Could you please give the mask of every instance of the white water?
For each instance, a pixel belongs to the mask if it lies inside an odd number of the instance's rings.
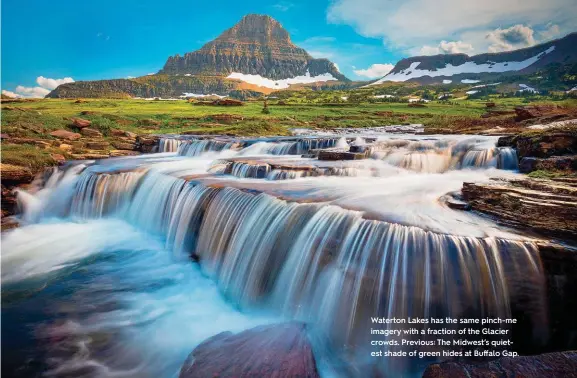
[[[98,358],[102,376],[121,369],[135,376],[173,375],[188,352],[201,340],[223,329],[241,329],[267,320],[256,315],[263,311],[308,322],[321,335],[319,343],[359,371],[359,376],[373,369],[404,377],[411,361],[373,361],[366,360],[367,314],[386,316],[425,316],[435,310],[446,316],[456,316],[473,309],[476,316],[509,316],[510,300],[526,289],[536,299],[531,317],[543,324],[542,277],[534,243],[473,214],[451,210],[438,200],[443,194],[460,189],[464,181],[486,181],[495,176],[512,177],[516,174],[503,170],[512,156],[502,157],[492,138],[413,137],[406,139],[384,135],[377,143],[377,157],[359,161],[318,162],[314,159],[278,155],[277,148],[295,151],[348,144],[345,137],[293,141],[271,140],[254,143],[244,148],[230,148],[236,141],[193,141],[186,154],[182,143],[178,153],[104,161],[53,175],[45,189],[21,196],[29,225],[6,234],[8,276],[2,276],[3,282],[11,283],[32,277],[36,279],[87,263],[85,271],[129,285],[129,290],[108,293],[122,309],[93,314],[63,332],[70,335],[89,333],[84,326],[105,333],[119,331],[111,342],[130,352],[128,358]],[[317,169],[335,173],[329,178],[269,169],[274,164],[318,164]],[[56,366],[77,365],[76,355],[63,357]],[[100,256],[111,260],[93,268],[86,259]],[[199,258],[203,276],[187,257]],[[161,290],[136,290],[156,285],[161,280]],[[232,158],[243,158],[254,163],[226,162]],[[270,178],[293,175],[292,180],[276,181]],[[355,144],[368,141],[369,136],[359,136]],[[220,294],[243,312],[232,309]],[[423,276],[417,285],[414,277]]]

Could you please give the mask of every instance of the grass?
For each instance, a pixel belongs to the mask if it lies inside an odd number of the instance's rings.
[[[484,100],[463,100],[447,102],[432,101],[424,107],[409,107],[407,103],[399,102],[320,102],[315,96],[326,96],[310,91],[304,93],[312,99],[307,103],[300,97],[289,97],[268,102],[269,113],[263,113],[263,101],[249,101],[243,106],[221,107],[192,104],[186,101],[152,101],[129,99],[87,99],[78,102],[70,99],[45,99],[29,101],[2,102],[2,133],[19,138],[30,138],[52,143],[55,139],[49,135],[53,130],[64,129],[77,132],[70,119],[77,116],[92,121],[92,127],[103,133],[105,141],[114,141],[109,132],[114,128],[141,134],[176,134],[180,133],[247,136],[289,135],[292,128],[305,128],[328,129],[347,127],[369,127],[415,123],[425,125],[425,130],[431,132],[456,133],[478,133],[496,126],[507,127],[511,131],[518,131],[511,116],[480,118],[487,111]],[[32,145],[12,145],[3,143],[2,161],[34,168],[52,164],[50,153],[64,154],[54,146],[46,149]],[[522,103],[522,98],[491,98],[500,110],[511,110]],[[577,109],[577,100],[566,100],[555,104]],[[299,92],[294,96],[304,96]]]
[[[33,145],[27,144],[16,145],[8,144],[2,146],[2,163],[9,164],[31,168],[34,172],[39,171],[44,168],[56,164],[50,153],[52,151],[45,149],[41,149]]]

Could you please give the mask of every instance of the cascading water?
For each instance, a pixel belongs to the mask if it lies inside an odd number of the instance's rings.
[[[179,147],[182,143],[182,139],[168,138],[161,138],[159,141],[159,145],[158,152],[177,152],[179,148]]]
[[[319,359],[325,350],[333,363],[345,363],[351,370],[335,368],[333,374],[364,376],[376,371],[401,377],[417,375],[426,361],[369,359],[370,316],[393,317],[510,317],[513,305],[529,297],[524,313],[536,324],[546,324],[543,276],[535,242],[498,229],[472,214],[459,213],[443,207],[437,200],[443,193],[458,189],[464,180],[487,180],[490,175],[515,175],[494,168],[512,168],[514,156],[511,151],[495,150],[496,165],[469,153],[478,146],[458,141],[390,141],[377,161],[369,159],[355,166],[325,165],[307,171],[272,169],[268,163],[227,162],[222,156],[205,157],[207,152],[234,153],[227,142],[205,140],[182,143],[177,156],[145,159],[125,158],[116,163],[56,171],[42,190],[22,197],[28,204],[23,218],[31,224],[4,235],[3,274],[3,283],[13,283],[50,276],[61,288],[58,295],[79,285],[80,276],[69,269],[90,269],[94,274],[76,300],[87,305],[82,314],[54,315],[54,320],[65,322],[51,331],[67,343],[57,345],[62,355],[50,357],[49,370],[59,376],[89,368],[86,377],[122,372],[130,376],[173,376],[185,355],[203,339],[223,329],[237,330],[279,318],[298,319],[310,323]],[[104,354],[93,341],[98,332],[107,336],[106,346],[129,351],[123,358]],[[337,138],[301,145],[313,149],[323,143],[339,145]],[[313,160],[296,157],[291,163],[313,164]],[[245,152],[261,142],[235,153],[244,160]],[[478,170],[458,170],[470,163]],[[29,302],[44,300],[42,291]],[[200,264],[198,269],[187,258],[192,256]],[[97,306],[91,310],[89,298],[95,298]],[[362,180],[350,178],[364,172]],[[297,176],[299,180],[276,181]]]

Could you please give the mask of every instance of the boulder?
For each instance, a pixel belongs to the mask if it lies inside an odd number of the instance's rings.
[[[81,138],[81,134],[61,129],[60,129],[50,133],[51,136],[61,139],[72,140],[77,140]]]
[[[216,335],[206,340],[193,350],[185,362],[180,372],[179,378],[232,377],[238,378],[261,377],[291,377],[314,378],[319,377],[311,346],[307,338],[304,325],[295,323],[268,325],[258,327],[236,334],[225,332]]]
[[[12,184],[28,183],[32,180],[34,176],[32,172],[29,168],[15,165],[9,164],[0,163],[0,170],[1,178],[3,182],[8,182]]]
[[[562,378],[577,377],[577,352],[573,351],[568,351],[531,356],[509,357],[503,357],[494,361],[477,364],[469,364],[462,362],[448,362],[430,365],[423,373],[423,378],[485,378],[489,377],[494,378],[506,377],[533,378]]]
[[[146,153],[150,153],[156,151],[160,137],[156,136],[137,136],[136,139],[135,149],[142,152]]]
[[[85,128],[91,126],[91,121],[85,119],[79,118],[71,118],[72,124],[74,126],[80,129]]]
[[[101,132],[95,129],[89,128],[84,128],[80,131],[83,136],[90,137],[102,137],[103,135]]]

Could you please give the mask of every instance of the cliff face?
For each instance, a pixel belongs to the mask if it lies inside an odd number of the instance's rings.
[[[206,44],[199,50],[187,53],[183,56],[176,55],[169,58],[160,73],[169,74],[182,74],[226,76],[233,72],[256,75],[276,80],[289,78],[306,74],[307,69],[311,76],[329,73],[339,80],[347,80],[331,62],[325,59],[314,59],[303,49],[293,44],[288,33],[279,22],[268,16],[262,15],[247,15],[237,24],[224,32],[216,39]]]

